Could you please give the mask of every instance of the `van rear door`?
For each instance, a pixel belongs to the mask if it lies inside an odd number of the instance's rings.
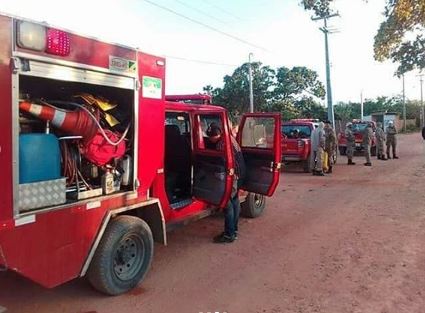
[[[239,128],[237,138],[238,142],[241,147],[246,165],[246,175],[241,188],[248,191],[269,196],[273,194],[279,182],[281,163],[281,117],[279,113],[251,113],[244,114]]]

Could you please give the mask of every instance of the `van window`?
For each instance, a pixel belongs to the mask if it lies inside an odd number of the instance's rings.
[[[216,150],[216,148],[217,142],[212,142],[208,137],[207,133],[209,128],[214,124],[218,126],[223,134],[223,124],[222,120],[220,116],[215,114],[204,114],[199,116],[200,135],[197,141],[197,147],[200,149]]]

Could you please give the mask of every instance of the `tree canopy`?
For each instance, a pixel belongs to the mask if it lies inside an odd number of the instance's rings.
[[[392,62],[399,64],[396,74],[398,76],[414,69],[421,70],[425,68],[425,38],[424,34],[425,26],[425,0],[386,0],[386,5],[384,9],[384,15],[385,19],[381,24],[375,37],[374,46],[374,58],[379,61],[392,60]],[[330,13],[330,4],[336,0],[302,0],[302,4],[306,10],[310,10],[320,17],[326,16]]]
[[[289,119],[299,117],[306,117],[325,118],[326,114],[325,110],[318,102],[319,99],[324,99],[325,93],[324,85],[318,79],[318,74],[314,71],[305,67],[294,67],[291,69],[284,67],[280,67],[276,69],[263,65],[259,62],[252,63],[253,73],[253,88],[255,111],[280,111],[283,115],[284,119]],[[249,83],[248,76],[249,64],[245,63],[236,69],[231,75],[227,75],[223,78],[224,84],[223,88],[214,88],[210,85],[204,87],[204,91],[212,95],[214,103],[217,103],[227,108],[233,116],[237,116],[249,110]]]

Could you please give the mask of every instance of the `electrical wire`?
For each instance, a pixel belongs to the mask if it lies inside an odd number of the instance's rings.
[[[173,0],[180,4],[188,8],[204,15],[221,23],[226,24],[228,24],[227,23],[206,12],[188,4],[180,0]]]
[[[220,11],[240,21],[243,21],[243,19],[226,10],[215,4],[214,4],[207,0],[205,0],[203,1],[212,7],[215,8]]]
[[[159,8],[166,11],[197,24],[209,29],[213,31],[221,34],[225,36],[233,39],[255,48],[262,50],[266,52],[270,52],[269,50],[265,48],[255,44],[231,34],[220,30],[214,27],[197,20],[178,12],[156,3],[150,0],[143,0],[143,1]]]
[[[215,65],[231,67],[236,67],[240,65],[232,64],[221,63],[212,61],[193,59],[187,58],[175,56],[165,55],[166,58],[168,58],[180,60],[189,62],[200,63],[204,64]]]

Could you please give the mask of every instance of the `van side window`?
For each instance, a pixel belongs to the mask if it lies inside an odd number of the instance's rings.
[[[242,136],[242,147],[255,148],[273,148],[274,136],[274,130],[275,124],[273,118],[255,117],[248,117],[245,122],[243,129]]]
[[[197,148],[201,150],[216,150],[216,143],[211,142],[208,137],[207,133],[208,129],[211,125],[211,124],[215,124],[219,126],[223,134],[223,124],[222,120],[219,115],[213,114],[204,114],[198,116],[199,129],[198,132],[199,135],[196,141],[197,143]]]

